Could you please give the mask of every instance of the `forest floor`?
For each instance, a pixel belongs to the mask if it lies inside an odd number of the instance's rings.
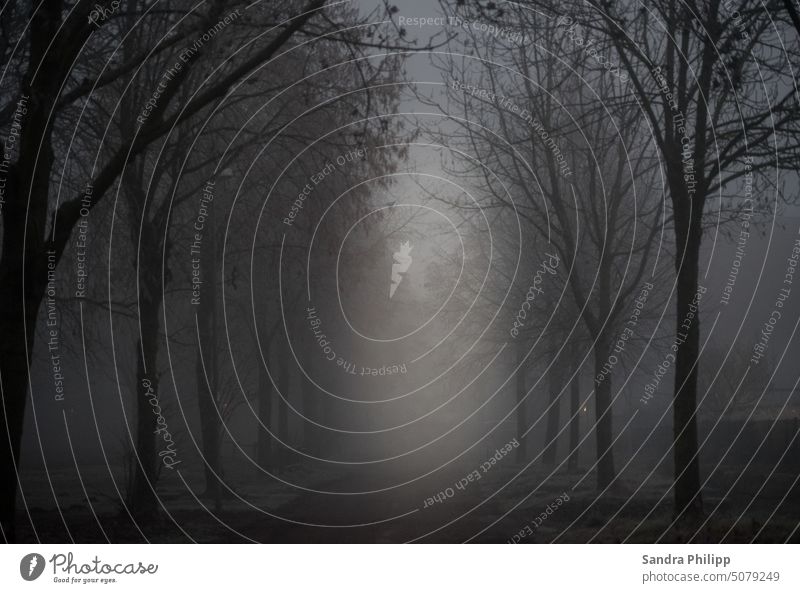
[[[515,467],[498,468],[491,476],[454,489],[431,504],[432,497],[442,491],[442,476],[435,481],[421,479],[403,487],[381,491],[379,476],[351,474],[308,476],[300,466],[287,468],[279,477],[289,483],[306,483],[305,489],[288,488],[280,481],[257,479],[233,482],[233,491],[215,512],[214,501],[201,497],[202,476],[185,476],[185,483],[172,479],[159,485],[160,517],[146,523],[134,523],[115,494],[115,487],[85,489],[80,480],[55,473],[25,476],[27,496],[18,506],[18,541],[50,543],[167,542],[288,542],[431,542],[561,543],[674,542],[712,543],[800,541],[800,490],[791,475],[775,476],[766,483],[757,479],[738,480],[733,491],[721,478],[704,489],[704,518],[674,523],[668,479],[655,477],[643,485],[623,481],[615,491],[599,498],[590,478],[580,482],[581,472],[559,472],[543,480],[550,472],[529,470],[517,478]],[[53,508],[53,492],[58,492],[59,508]],[[452,485],[464,476],[453,474]]]

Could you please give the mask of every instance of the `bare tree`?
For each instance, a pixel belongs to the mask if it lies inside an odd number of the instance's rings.
[[[342,26],[336,21],[342,16],[350,24],[363,22],[352,9],[332,8],[326,18],[320,18],[327,0],[291,1],[277,5],[212,2],[207,10],[197,11],[181,0],[170,2],[167,11],[148,2],[128,2],[99,16],[94,2],[46,1],[35,6],[26,25],[25,5],[18,5],[11,14],[4,10],[1,25],[20,24],[13,36],[4,39],[1,49],[12,73],[3,85],[9,90],[0,106],[1,123],[17,126],[19,141],[15,159],[8,166],[3,215],[2,254],[0,258],[0,303],[4,313],[0,326],[4,338],[0,353],[3,404],[0,423],[7,427],[9,437],[0,443],[0,473],[3,483],[0,505],[0,528],[6,541],[14,540],[15,489],[26,393],[30,385],[28,364],[33,347],[37,315],[47,287],[48,266],[58,265],[83,211],[92,210],[124,177],[124,173],[134,160],[185,122],[196,121],[228,105],[229,92],[290,47],[301,34],[364,48],[376,45],[366,28]],[[155,73],[158,69],[145,67],[171,60],[174,65],[159,79],[158,93],[135,111],[140,115],[133,134],[118,134],[109,128],[86,172],[91,193],[56,198],[52,182],[60,176],[59,167],[70,157],[59,153],[57,139],[75,126],[95,127],[103,117],[93,119],[93,107],[108,98],[114,83],[142,84],[143,72]],[[203,46],[197,40],[216,36],[240,43],[239,51],[214,51],[205,68],[184,67]],[[126,35],[129,19],[161,36],[151,45],[136,47],[136,38]],[[117,118],[123,105],[115,105],[110,117]],[[152,321],[147,324],[147,338],[156,330]],[[131,52],[120,51],[127,44],[134,44]],[[20,105],[28,107],[19,119]],[[198,84],[200,73],[208,75]],[[237,18],[247,10],[247,19]],[[280,87],[268,91],[275,96]]]
[[[740,211],[748,206],[740,200],[732,200],[729,192],[735,181],[747,175],[756,175],[781,200],[778,182],[769,175],[770,170],[797,168],[800,116],[792,72],[799,62],[797,45],[786,47],[778,41],[786,26],[786,15],[778,6],[745,0],[729,5],[718,0],[695,6],[672,0],[660,0],[643,7],[634,4],[616,5],[592,0],[585,5],[572,5],[570,21],[612,42],[621,67],[630,80],[630,90],[647,119],[662,161],[669,196],[676,247],[674,264],[677,275],[676,332],[689,316],[699,288],[699,265],[707,206],[718,199],[720,210]],[[697,374],[700,338],[699,318],[694,319],[676,355],[673,404],[675,515],[691,519],[703,513],[697,441]],[[563,14],[563,5],[552,6],[550,14]]]
[[[558,375],[571,349],[565,345],[580,337],[585,329],[593,349],[595,377],[605,377],[594,385],[598,488],[603,491],[613,485],[617,476],[613,456],[612,377],[602,371],[612,357],[619,326],[625,321],[626,311],[651,276],[659,243],[661,204],[654,183],[655,153],[647,141],[644,119],[623,94],[620,81],[595,64],[584,60],[577,47],[553,20],[523,7],[502,7],[482,16],[513,27],[519,36],[507,39],[470,39],[471,58],[445,58],[440,65],[450,90],[442,109],[453,116],[458,131],[446,131],[451,145],[459,141],[481,166],[463,162],[455,173],[480,185],[485,207],[513,212],[524,225],[524,266],[534,271],[548,252],[559,258],[564,290],[571,298],[557,302],[557,292],[549,303],[563,309],[558,316],[544,307],[522,331],[532,343],[551,324],[561,325],[564,339],[548,367]],[[558,399],[577,369],[568,377],[552,377],[550,435],[556,434]],[[554,457],[552,448],[546,450],[548,460]],[[463,7],[458,14],[475,8]]]

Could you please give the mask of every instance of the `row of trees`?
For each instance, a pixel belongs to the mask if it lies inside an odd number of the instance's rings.
[[[158,514],[157,417],[140,386],[147,383],[157,395],[165,373],[164,354],[170,338],[181,337],[194,348],[201,438],[197,446],[205,462],[207,494],[219,504],[225,489],[219,455],[225,422],[235,407],[251,399],[259,403],[264,431],[270,431],[270,393],[276,381],[286,387],[288,364],[277,380],[265,367],[272,350],[285,360],[288,354],[276,302],[277,278],[260,275],[262,269],[276,270],[283,235],[278,212],[285,212],[311,175],[330,157],[358,145],[368,145],[392,127],[370,116],[390,110],[397,93],[388,83],[401,71],[395,57],[368,58],[370,48],[390,46],[388,31],[370,24],[376,18],[351,7],[326,8],[326,0],[293,1],[281,3],[209,2],[199,8],[187,2],[150,3],[127,0],[119,3],[65,2],[48,0],[35,6],[16,5],[0,12],[4,31],[2,125],[10,125],[20,98],[30,105],[20,124],[18,149],[9,165],[4,197],[0,268],[2,424],[9,437],[0,440],[0,527],[5,541],[14,541],[15,500],[22,429],[40,307],[47,287],[49,250],[51,268],[70,254],[74,230],[88,217],[97,236],[103,219],[126,230],[128,241],[108,242],[111,285],[105,295],[101,283],[90,284],[87,300],[111,310],[135,310],[136,372],[130,391],[135,410],[134,479],[124,507],[138,521]],[[241,348],[262,348],[264,367],[241,384],[225,332],[248,331]],[[349,182],[343,178],[322,187],[308,206],[310,220]],[[386,150],[347,171],[349,177],[390,167],[397,154]],[[300,262],[299,246],[312,227],[300,222],[288,236],[286,258]],[[197,307],[187,307],[193,264],[202,278]],[[287,404],[283,403],[277,436],[286,442]],[[213,198],[204,200],[204,227],[196,228],[200,201],[210,188]],[[102,262],[107,255],[98,250],[88,252],[90,265]],[[253,212],[266,212],[260,226],[254,226]],[[344,217],[364,207],[357,198]],[[256,305],[249,299],[252,287],[262,297]],[[231,313],[240,325],[231,328],[225,320]],[[288,289],[299,293],[303,286],[292,280]],[[269,187],[285,171],[279,187]],[[189,253],[196,239],[203,247]],[[58,266],[68,276],[72,266]]]
[[[258,464],[275,466],[273,442],[288,450],[291,403],[286,400],[294,351],[310,369],[313,347],[290,348],[284,325],[305,303],[306,244],[314,232],[322,270],[333,260],[341,221],[356,219],[366,205],[367,189],[357,190],[320,230],[314,225],[328,203],[365,174],[390,172],[405,152],[397,149],[368,150],[369,157],[324,184],[293,225],[280,225],[286,210],[332,156],[403,132],[398,120],[384,116],[397,110],[401,57],[385,50],[431,50],[388,40],[407,37],[405,29],[373,24],[380,16],[323,0],[291,0],[283,3],[207,2],[200,9],[187,2],[100,2],[45,0],[35,6],[16,5],[0,11],[3,68],[0,125],[18,135],[13,158],[5,164],[0,265],[0,423],[9,435],[0,441],[0,528],[6,541],[13,541],[20,446],[35,343],[52,269],[65,273],[75,234],[88,217],[125,229],[125,241],[108,239],[108,258],[96,249],[87,257],[109,265],[112,287],[92,286],[90,298],[113,312],[121,305],[134,316],[135,374],[130,383],[136,413],[134,478],[125,508],[138,520],[158,514],[155,416],[140,387],[146,383],[158,392],[185,379],[162,382],[175,338],[188,344],[197,391],[207,495],[219,506],[226,491],[219,454],[227,419],[240,404],[259,407]],[[798,17],[791,4],[712,0],[699,7],[672,0],[621,4],[540,0],[522,4],[441,0],[444,11],[470,22],[489,22],[519,35],[490,35],[478,29],[461,30],[445,51],[430,54],[447,83],[443,94],[420,87],[419,98],[447,115],[425,131],[459,155],[444,164],[449,173],[470,183],[499,243],[491,265],[503,290],[483,290],[480,275],[464,277],[463,305],[474,291],[488,308],[514,308],[526,299],[530,277],[518,271],[537,269],[545,252],[557,254],[568,283],[550,287],[512,341],[501,326],[493,339],[513,343],[518,433],[527,430],[526,404],[543,351],[549,363],[549,406],[543,460],[554,463],[561,395],[570,387],[570,465],[575,465],[578,437],[580,345],[591,345],[594,391],[598,488],[607,491],[616,481],[613,410],[622,389],[605,370],[626,317],[643,286],[674,268],[674,283],[660,281],[647,306],[654,312],[674,298],[677,332],[689,314],[698,288],[702,244],[705,230],[738,218],[744,205],[735,188],[750,173],[766,209],[782,199],[780,171],[798,167],[800,109],[792,71],[798,61]],[[702,513],[697,426],[700,327],[696,316],[676,354],[673,403],[676,516]],[[490,231],[472,201],[445,200],[463,211],[473,230],[473,262],[487,263],[481,244]],[[302,413],[317,418],[315,388],[304,375]],[[187,307],[193,268],[203,281],[197,307]],[[241,374],[242,352],[257,353],[261,364]],[[197,230],[198,203],[205,203],[205,226]],[[452,265],[434,278],[444,290]],[[271,419],[273,394],[285,396]],[[269,359],[277,361],[278,377],[269,373]],[[231,347],[230,335],[245,336]]]
[[[511,226],[522,222],[521,269],[534,270],[546,249],[556,250],[569,274],[563,295],[551,295],[539,312],[541,323],[527,328],[518,341],[519,414],[524,417],[526,355],[532,352],[543,331],[557,334],[558,349],[546,353],[550,372],[565,365],[570,340],[588,340],[594,355],[594,377],[605,375],[594,387],[598,488],[605,492],[618,476],[613,454],[612,404],[616,399],[611,373],[603,373],[623,323],[644,282],[656,282],[658,290],[647,305],[654,311],[674,296],[677,334],[689,314],[697,293],[703,233],[738,218],[747,206],[736,191],[743,176],[753,174],[762,212],[782,200],[779,171],[797,167],[800,114],[792,69],[800,63],[790,3],[765,7],[756,2],[708,2],[700,6],[669,0],[646,3],[552,2],[543,1],[521,4],[442,2],[444,10],[469,22],[490,22],[515,35],[490,35],[474,27],[455,41],[460,49],[438,60],[449,89],[445,100],[430,98],[452,117],[460,145],[475,155],[475,161],[462,160],[456,173],[480,186],[485,208],[506,210]],[[693,517],[702,513],[697,427],[697,385],[701,325],[696,317],[676,355],[673,404],[675,517]],[[551,393],[561,394],[567,383],[561,369],[551,380]],[[664,266],[671,258],[675,274],[675,283],[664,281]],[[517,299],[521,303],[528,286],[522,279]],[[509,278],[517,262],[507,261]],[[564,160],[572,170],[564,176]]]

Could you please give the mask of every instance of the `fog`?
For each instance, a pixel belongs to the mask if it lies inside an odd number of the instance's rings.
[[[267,2],[193,9],[183,2],[166,2],[174,14],[161,20],[142,3],[104,15],[78,1],[87,42],[70,67],[50,73],[64,88],[52,90],[29,63],[68,44],[57,34],[53,50],[34,32],[19,33],[21,51],[4,45],[3,134],[13,181],[3,195],[3,390],[7,433],[2,526],[5,542],[797,542],[800,405],[796,392],[800,303],[794,282],[800,247],[797,168],[800,119],[791,72],[799,63],[791,14],[756,6],[746,21],[699,12],[673,41],[663,11],[624,4],[613,9],[630,24],[622,40],[589,4],[396,3]],[[719,20],[718,58],[703,71],[707,39],[698,31]],[[28,18],[18,9],[0,13],[10,28]],[[54,26],[73,17],[50,13],[39,17]],[[16,116],[29,93],[38,100]],[[758,39],[743,47],[742,30]],[[776,38],[792,40],[774,52]]]

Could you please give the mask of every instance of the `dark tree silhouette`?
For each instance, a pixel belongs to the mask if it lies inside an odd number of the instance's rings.
[[[686,331],[680,327],[689,316],[699,287],[699,265],[707,204],[733,182],[749,173],[756,175],[778,168],[796,169],[800,142],[800,110],[788,60],[799,57],[797,45],[786,47],[786,52],[773,52],[772,45],[780,35],[786,15],[767,10],[763,3],[746,0],[736,4],[736,13],[729,11],[720,0],[692,6],[675,0],[653,1],[644,9],[589,0],[589,8],[575,5],[573,14],[580,25],[601,34],[613,43],[620,63],[629,76],[631,88],[651,126],[653,138],[661,154],[671,205],[676,246],[675,269],[677,274],[676,331],[688,334],[676,354],[673,403],[675,515],[693,520],[703,512],[698,452],[697,417],[697,372],[700,349],[700,324],[698,315]],[[774,89],[774,97],[765,97],[765,89]],[[550,8],[560,15],[564,6]],[[776,151],[783,157],[776,161]]]
[[[0,377],[3,401],[0,424],[7,428],[8,438],[0,439],[0,528],[6,541],[13,541],[17,472],[26,395],[30,386],[29,361],[33,346],[37,316],[47,286],[48,250],[58,264],[84,207],[93,208],[109,191],[132,159],[179,124],[219,102],[231,87],[274,56],[326,4],[326,0],[312,0],[270,36],[174,112],[166,113],[173,98],[177,97],[187,81],[188,69],[184,69],[166,88],[159,101],[135,136],[122,138],[118,146],[108,148],[110,155],[98,169],[91,182],[93,189],[89,205],[81,203],[81,195],[62,201],[48,226],[51,210],[51,180],[56,162],[53,145],[56,122],[60,113],[74,102],[98,91],[115,79],[136,70],[147,59],[167,50],[179,39],[188,39],[204,30],[189,27],[180,31],[179,35],[144,51],[136,58],[117,65],[107,61],[105,69],[90,77],[74,69],[96,28],[88,15],[95,7],[90,1],[73,5],[58,0],[45,0],[33,11],[27,38],[27,71],[20,83],[19,97],[28,97],[30,106],[19,130],[19,148],[16,160],[9,167],[3,223],[3,247],[0,259],[0,333],[4,338],[0,347]],[[155,339],[156,333],[148,332],[148,339]]]

